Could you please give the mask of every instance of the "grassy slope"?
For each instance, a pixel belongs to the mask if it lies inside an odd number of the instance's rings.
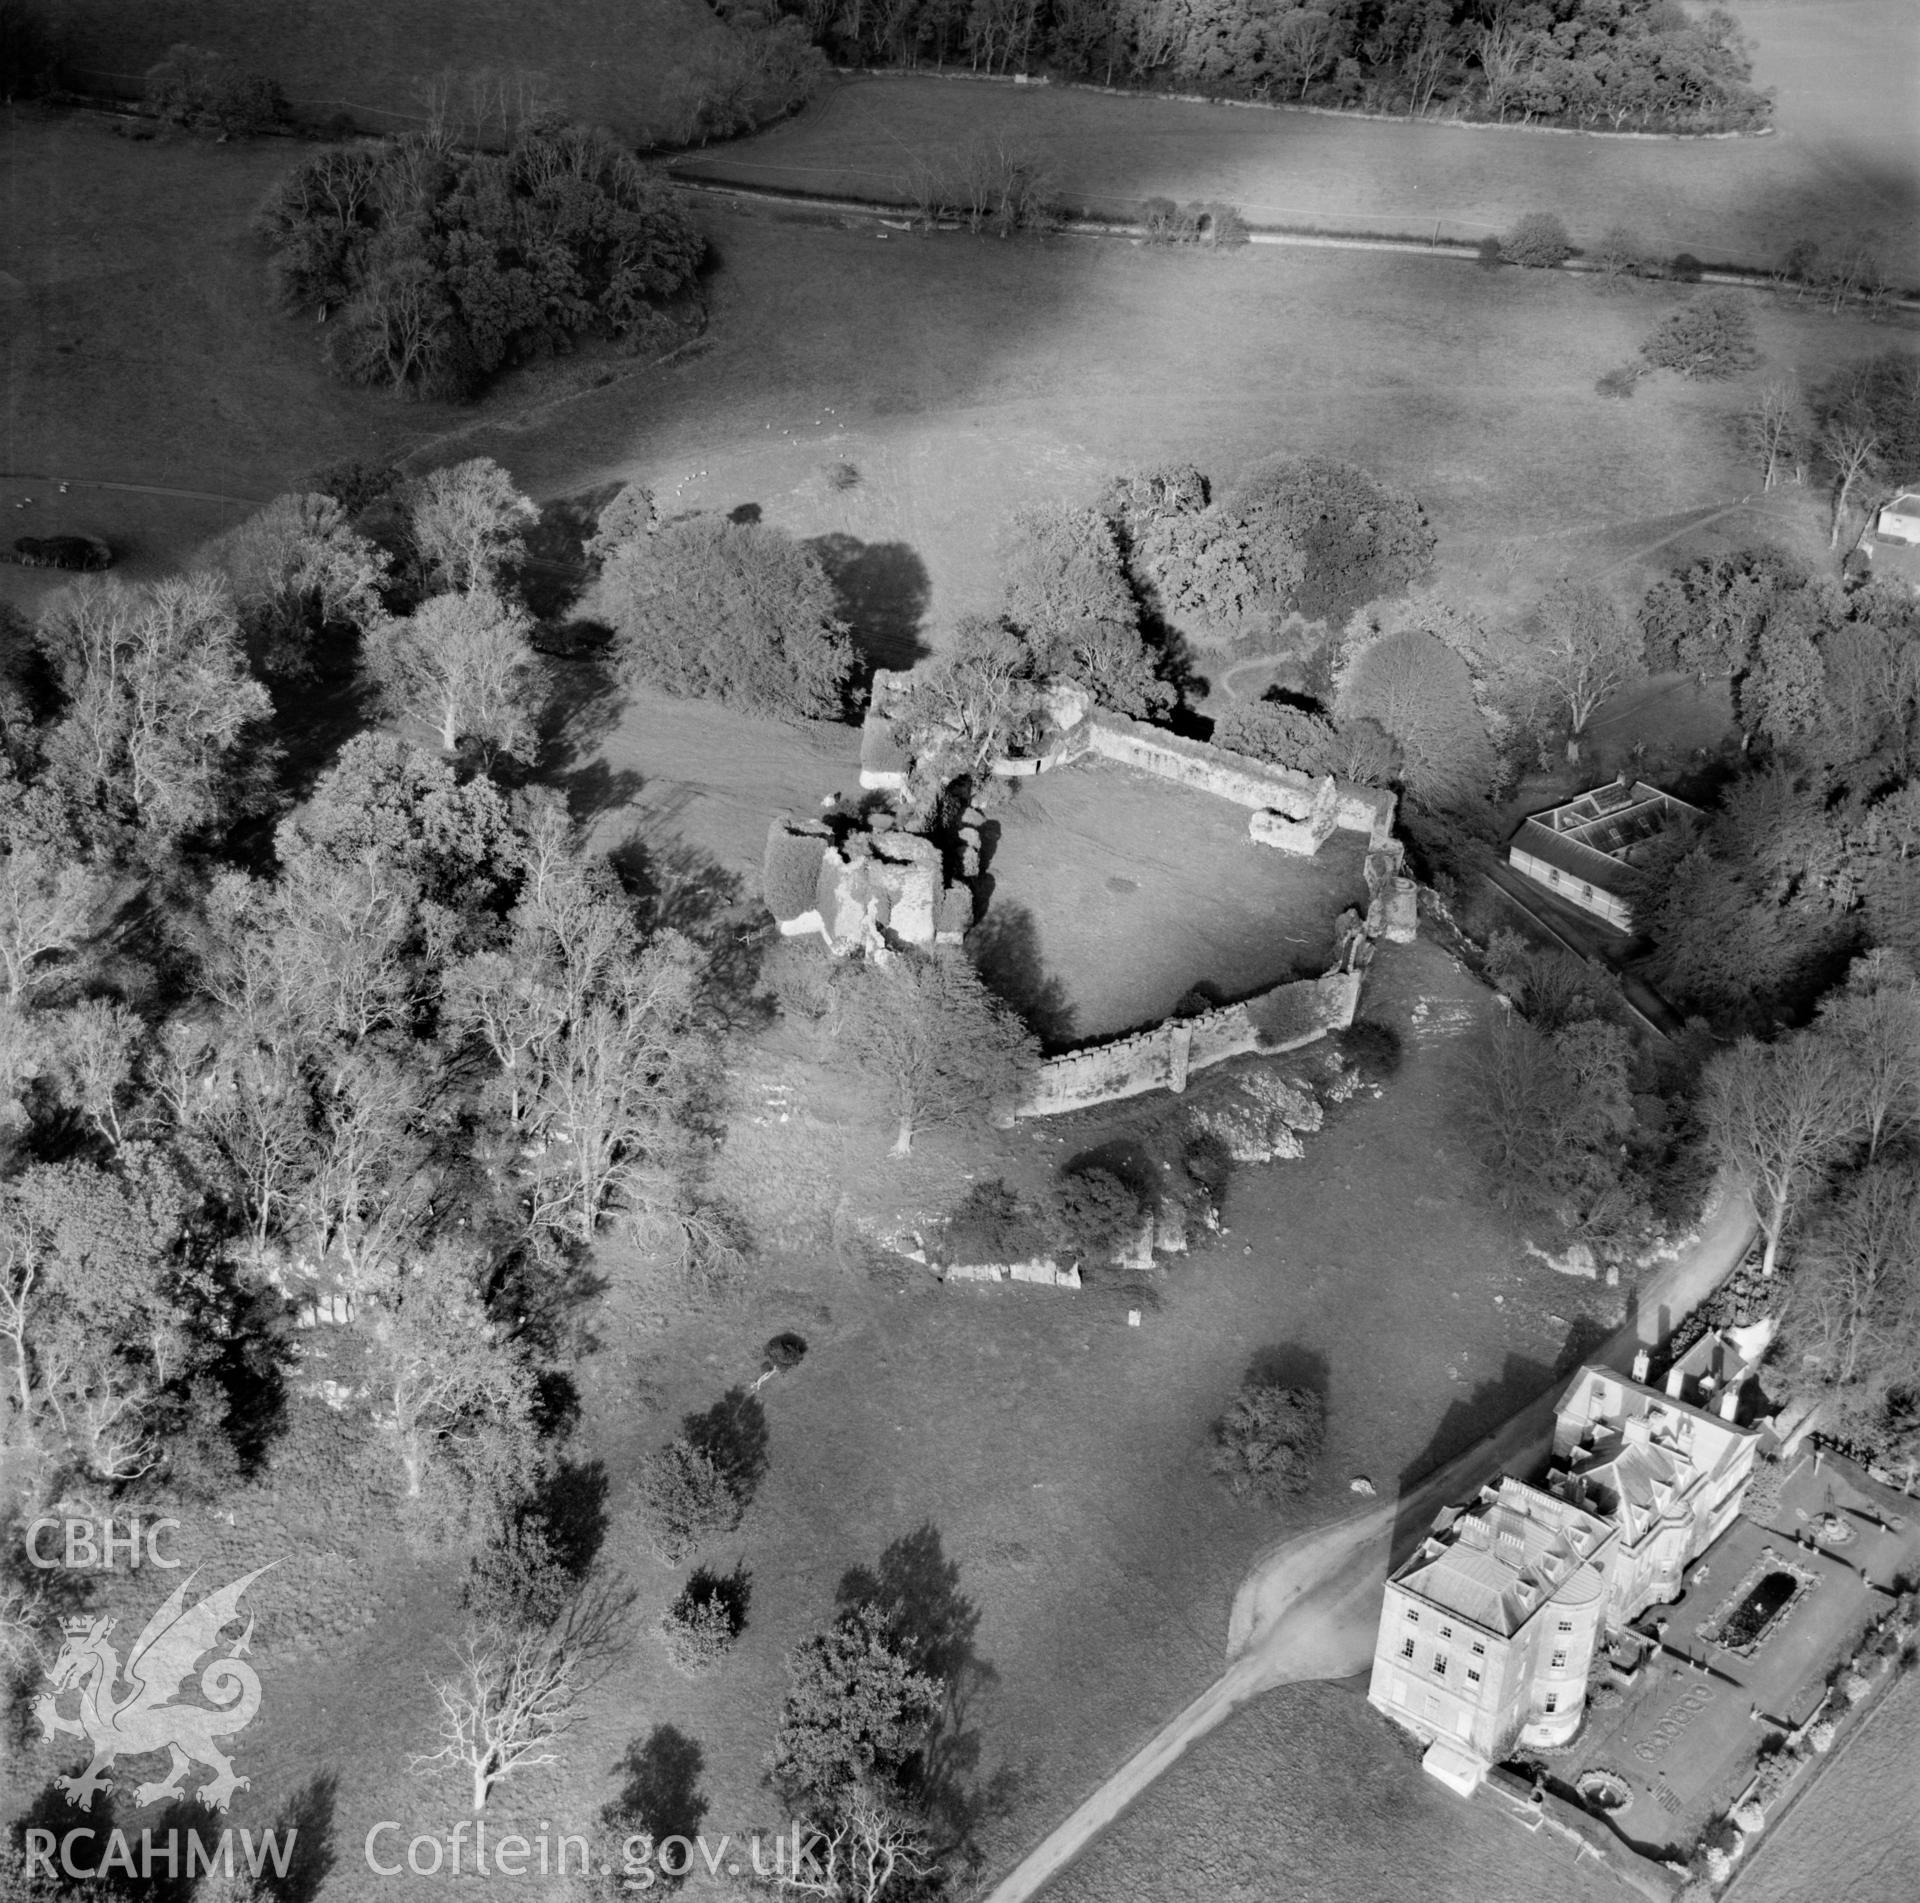
[[[1767,1837],[1740,1875],[1735,1893],[1739,1903],[1794,1903],[1832,1891],[1837,1873],[1845,1871],[1845,1894],[1851,1903],[1902,1903],[1913,1894],[1915,1869],[1920,1869],[1920,1817],[1912,1802],[1914,1767],[1920,1756],[1920,1683],[1910,1671],[1858,1737],[1849,1741],[1840,1760],[1822,1773],[1818,1784]]]
[[[225,51],[245,66],[274,76],[303,115],[319,118],[341,109],[376,131],[407,123],[419,113],[418,82],[449,70],[539,73],[557,93],[567,111],[638,141],[665,135],[678,91],[703,44],[716,33],[713,15],[697,0],[359,0],[64,0],[59,12],[71,29],[74,62],[91,82],[137,91],[140,76],[176,42]]]
[[[1204,1742],[1045,1892],[1060,1903],[1112,1903],[1118,1898],[1151,1897],[1158,1903],[1247,1903],[1282,1896],[1295,1903],[1525,1903],[1549,1895],[1559,1903],[1616,1903],[1629,1894],[1605,1869],[1574,1859],[1544,1831],[1531,1835],[1485,1800],[1468,1805],[1419,1772],[1416,1756],[1366,1704],[1359,1684],[1294,1686],[1269,1694]]]
[[[1677,511],[1737,499],[1755,485],[1731,449],[1741,388],[1652,380],[1625,404],[1595,394],[1595,377],[1626,360],[1675,298],[1663,289],[1610,298],[1585,280],[1356,253],[1260,250],[1212,257],[1156,253],[1089,239],[1034,246],[950,235],[921,240],[720,214],[712,347],[666,372],[579,402],[555,428],[473,436],[543,493],[630,476],[650,482],[667,508],[761,507],[767,520],[803,536],[833,533],[909,554],[926,568],[925,639],[937,645],[951,616],[995,604],[998,542],[1013,509],[1046,496],[1092,497],[1108,473],[1134,462],[1190,457],[1225,482],[1267,454],[1309,451],[1350,457],[1415,489],[1442,531],[1442,561],[1478,591],[1622,560],[1680,527]],[[1759,304],[1755,312],[1768,361],[1816,379],[1833,357],[1888,347],[1899,332]],[[843,495],[823,475],[836,459],[854,463],[863,481]]]
[[[1712,260],[1765,265],[1793,238],[1836,231],[1878,236],[1896,270],[1911,262],[1911,232],[1920,213],[1920,139],[1910,107],[1911,71],[1920,52],[1920,18],[1899,0],[1837,0],[1818,6],[1765,0],[1735,10],[1758,47],[1756,79],[1778,90],[1777,133],[1761,140],[1624,139],[1358,119],[1313,113],[1218,109],[1182,102],[896,78],[842,84],[799,119],[699,160],[702,173],[806,190],[900,197],[914,156],[951,154],[977,135],[1001,135],[1046,157],[1065,203],[1125,213],[1151,194],[1228,200],[1255,222],[1477,239],[1533,209],[1557,210],[1583,244],[1620,222],[1664,256],[1685,248]]]
[[[647,1641],[605,1694],[593,1742],[614,1750],[643,1718],[681,1723],[707,1747],[715,1824],[731,1829],[767,1811],[758,1783],[787,1647],[826,1617],[840,1570],[931,1517],[983,1610],[979,1649],[1000,1674],[976,1710],[987,1770],[1005,1765],[1030,1779],[1016,1812],[989,1831],[989,1847],[1005,1855],[1082,1793],[1218,1669],[1230,1590],[1253,1554],[1284,1524],[1346,1509],[1354,1472],[1388,1485],[1457,1448],[1547,1377],[1584,1303],[1603,1308],[1618,1297],[1541,1270],[1474,1201],[1451,1112],[1485,998],[1434,946],[1385,952],[1369,1004],[1408,1039],[1407,1066],[1381,1099],[1360,1101],[1309,1144],[1309,1162],[1240,1173],[1219,1241],[1171,1270],[1141,1330],[1123,1325],[1138,1290],[939,1289],[917,1271],[871,1274],[850,1239],[891,1230],[909,1211],[951,1200],[971,1174],[1035,1181],[1072,1155],[1156,1127],[1171,1109],[1164,1097],[962,1148],[933,1141],[905,1171],[880,1162],[885,1135],[812,1071],[791,1033],[742,1058],[725,1172],[778,1243],[736,1315],[658,1329],[642,1292],[617,1295],[591,1385],[597,1448],[623,1476],[677,1413],[752,1372],[758,1344],[778,1327],[798,1327],[814,1344],[804,1364],[763,1391],[775,1435],[767,1487],[739,1536],[716,1547],[720,1565],[742,1554],[755,1577],[753,1622],[738,1656],[709,1690],[682,1686]],[[1277,1513],[1233,1505],[1204,1476],[1204,1431],[1256,1346],[1287,1342],[1321,1370],[1331,1410],[1323,1483],[1309,1500]],[[647,1558],[623,1514],[614,1547],[633,1555],[647,1613],[670,1597],[676,1576]]]

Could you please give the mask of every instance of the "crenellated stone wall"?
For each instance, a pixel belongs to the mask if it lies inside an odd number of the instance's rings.
[[[1168,1020],[1147,1030],[1044,1061],[1024,1099],[1003,1121],[1051,1115],[1162,1089],[1180,1093],[1191,1073],[1251,1052],[1279,1053],[1297,1049],[1353,1022],[1363,984],[1364,954],[1356,952],[1351,961],[1317,979],[1290,982],[1240,1004],[1188,1018]]]

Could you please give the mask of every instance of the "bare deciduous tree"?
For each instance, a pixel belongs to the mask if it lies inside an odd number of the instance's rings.
[[[467,592],[433,596],[407,618],[388,621],[370,633],[366,645],[367,666],[400,708],[436,728],[443,751],[452,753],[464,737],[480,741],[490,754],[524,757],[532,750],[537,663],[530,645],[531,621],[524,611],[497,598],[483,587]]]
[[[92,998],[58,1015],[48,1026],[47,1057],[64,1095],[117,1151],[124,1138],[119,1109],[133,1075],[144,1028],[137,1014],[113,1000]]]
[[[372,1324],[373,1356],[383,1407],[379,1425],[394,1436],[409,1498],[419,1498],[429,1465],[443,1460],[467,1471],[512,1474],[525,1466],[532,1435],[530,1378],[514,1353],[500,1345],[476,1293],[469,1266],[449,1249],[435,1248],[410,1267],[397,1296],[385,1306]]]
[[[1037,1045],[1015,1015],[990,994],[965,956],[937,952],[929,954],[897,953],[883,964],[864,961],[844,966],[835,980],[836,1039],[858,1065],[870,1072],[885,1091],[896,1122],[894,1157],[908,1156],[916,1131],[931,1124],[985,1116],[1016,1093],[1037,1055]]]
[[[208,822],[220,812],[227,759],[248,727],[267,718],[273,709],[268,694],[248,670],[233,604],[222,579],[203,573],[138,588],[113,580],[78,585],[53,597],[41,619],[41,637],[67,697],[67,710],[48,741],[49,764],[83,805],[121,810],[145,831],[170,839]]]
[[[1542,633],[1533,653],[1534,665],[1557,705],[1565,712],[1571,732],[1569,759],[1578,759],[1578,741],[1594,711],[1623,686],[1646,675],[1644,644],[1637,629],[1604,588],[1595,583],[1567,581],[1550,590],[1540,607]]]
[[[83,867],[61,862],[52,852],[18,845],[0,860],[0,969],[4,970],[9,1001],[24,1003],[31,989],[35,961],[51,953],[70,950],[82,941],[105,894],[106,881]]]
[[[1814,1225],[1789,1283],[1785,1305],[1788,1332],[1828,1381],[1843,1386],[1862,1381],[1881,1384],[1910,1375],[1920,1343],[1920,1195],[1908,1170],[1876,1163],[1850,1176]]]
[[[502,573],[521,558],[525,533],[538,519],[537,505],[516,489],[506,471],[489,458],[478,458],[429,472],[413,491],[408,527],[415,554],[427,579],[450,591],[497,590]]]
[[[1799,398],[1793,384],[1778,377],[1763,384],[1739,419],[1743,442],[1763,471],[1763,489],[1770,490],[1785,478],[1783,473],[1794,467],[1799,446]]]
[[[1845,987],[1828,995],[1820,1007],[1816,1034],[1836,1044],[1843,1064],[1845,1085],[1866,1140],[1867,1161],[1874,1162],[1888,1141],[1920,1123],[1920,987],[1885,954],[1874,953],[1856,961]]]
[[[558,1762],[557,1743],[574,1727],[582,1664],[565,1637],[531,1631],[505,1632],[472,1628],[453,1649],[459,1666],[452,1675],[430,1681],[440,1703],[439,1749],[412,1759],[415,1773],[449,1769],[467,1777],[474,1813],[482,1812],[495,1786],[517,1771]]]
[[[1706,1068],[1700,1102],[1702,1119],[1715,1154],[1751,1197],[1763,1235],[1762,1275],[1775,1274],[1783,1236],[1803,1198],[1818,1187],[1827,1169],[1857,1136],[1859,1124],[1842,1057],[1831,1042],[1805,1032],[1769,1046],[1748,1038],[1716,1056]]]
[[[1834,485],[1829,547],[1838,547],[1853,489],[1877,471],[1883,450],[1874,419],[1863,407],[1848,406],[1827,418],[1818,432],[1817,449],[1832,471]]]
[[[821,1898],[827,1903],[879,1903],[897,1877],[905,1881],[930,1874],[935,1867],[930,1839],[923,1827],[864,1780],[848,1786],[829,1827],[815,1827],[794,1868],[777,1872],[775,1886],[788,1894]]]

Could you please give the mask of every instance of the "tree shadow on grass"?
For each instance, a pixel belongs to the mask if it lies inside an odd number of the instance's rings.
[[[1037,926],[1030,908],[1009,903],[993,910],[967,934],[966,949],[986,987],[1012,1008],[1047,1049],[1059,1049],[1071,1043],[1075,1034],[1075,1013],[1062,980],[1046,970],[1040,951]]]
[[[65,1794],[49,1781],[18,1820],[12,1835],[22,1845],[29,1830],[50,1831],[58,1846],[79,1832],[68,1853],[77,1867],[98,1873],[70,1889],[22,1887],[20,1897],[86,1893],[124,1903],[190,1903],[206,1872],[218,1863],[227,1819],[205,1807],[191,1781],[163,1808],[142,1807],[121,1811],[112,1792],[100,1793],[89,1812],[78,1812]],[[333,1845],[338,1778],[331,1772],[319,1774],[288,1796],[264,1833],[247,1833],[247,1842],[261,1854],[257,1893],[264,1903],[313,1903],[336,1860]],[[131,1868],[104,1867],[107,1849],[117,1829],[131,1849]],[[248,1874],[237,1839],[234,1854],[237,1873]]]
[[[572,496],[555,499],[542,506],[538,520],[524,537],[525,557],[518,570],[519,591],[530,612],[543,621],[563,615],[590,578],[593,567],[584,548],[608,502],[625,486],[610,482]]]
[[[620,723],[628,699],[611,652],[597,647],[563,659],[548,658],[543,670],[545,697],[538,723],[538,746],[534,762],[534,777],[562,792],[575,819],[583,823],[636,797],[646,781],[634,768],[611,768],[600,751]]]
[[[1473,1497],[1478,1488],[1499,1478],[1494,1471],[1463,1476],[1450,1501],[1420,1500],[1418,1490],[1439,1470],[1457,1459],[1520,1412],[1531,1407],[1539,1411],[1542,1449],[1551,1437],[1551,1407],[1569,1376],[1592,1357],[1615,1330],[1594,1316],[1574,1319],[1553,1362],[1509,1352],[1497,1376],[1481,1381],[1444,1411],[1423,1451],[1403,1468],[1398,1482],[1399,1505],[1392,1536],[1392,1563],[1397,1564],[1425,1537],[1439,1504],[1457,1505]],[[1536,1483],[1541,1477],[1535,1470],[1515,1471],[1514,1478]]]
[[[939,1681],[947,1691],[944,1706],[928,1739],[907,1767],[902,1784],[942,1840],[936,1849],[978,1867],[977,1840],[985,1824],[1010,1814],[1027,1788],[1024,1774],[1005,1768],[983,1782],[977,1778],[982,1743],[974,1721],[979,1698],[998,1680],[994,1666],[978,1657],[974,1643],[980,1616],[975,1603],[959,1589],[960,1567],[946,1557],[939,1529],[929,1522],[889,1544],[874,1567],[854,1566],[843,1575],[836,1592],[836,1609],[842,1618],[861,1611],[876,1619],[894,1650],[913,1668]]]
[[[620,1793],[604,1808],[603,1819],[615,1828],[645,1831],[657,1844],[669,1837],[695,1838],[709,1809],[709,1801],[699,1786],[705,1755],[699,1744],[672,1725],[656,1725],[644,1740],[633,1740],[613,1770],[624,1779]]]
[[[865,543],[843,532],[816,537],[804,544],[820,561],[839,596],[840,617],[848,623],[860,654],[870,666],[905,670],[932,651],[919,636],[930,597],[930,578],[921,557],[905,542]]]
[[[609,1479],[601,1460],[576,1461],[563,1458],[554,1466],[541,1488],[521,1504],[517,1517],[523,1526],[537,1531],[555,1561],[576,1581],[585,1581],[599,1556],[609,1524]]]
[[[763,1022],[771,1007],[759,992],[761,966],[774,936],[763,907],[747,892],[744,880],[700,848],[674,838],[650,838],[637,828],[611,849],[607,857],[626,890],[639,904],[648,931],[676,931],[694,942],[704,955],[704,984],[710,1002],[733,1023]],[[605,798],[607,805],[630,802],[639,788],[588,785],[588,797]]]

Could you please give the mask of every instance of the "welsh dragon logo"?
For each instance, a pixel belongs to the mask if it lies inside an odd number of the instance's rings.
[[[196,1762],[214,1773],[195,1793],[208,1807],[225,1811],[235,1791],[248,1786],[213,1740],[241,1731],[259,1711],[260,1685],[255,1670],[242,1659],[250,1650],[253,1616],[238,1639],[199,1674],[199,1691],[218,1708],[169,1702],[202,1656],[218,1648],[222,1631],[238,1621],[238,1602],[245,1589],[269,1567],[261,1567],[185,1608],[186,1595],[197,1573],[184,1580],[153,1615],[133,1645],[124,1667],[109,1640],[115,1622],[107,1617],[65,1619],[63,1646],[47,1675],[53,1689],[35,1700],[35,1712],[48,1739],[64,1732],[89,1739],[94,1756],[81,1774],[55,1780],[73,1803],[89,1811],[96,1792],[112,1789],[112,1781],[101,1774],[119,1758],[169,1751],[172,1765],[165,1779],[139,1784],[134,1799],[140,1807],[181,1795],[181,1781]],[[58,1700],[73,1689],[79,1693],[78,1718],[61,1716]]]

